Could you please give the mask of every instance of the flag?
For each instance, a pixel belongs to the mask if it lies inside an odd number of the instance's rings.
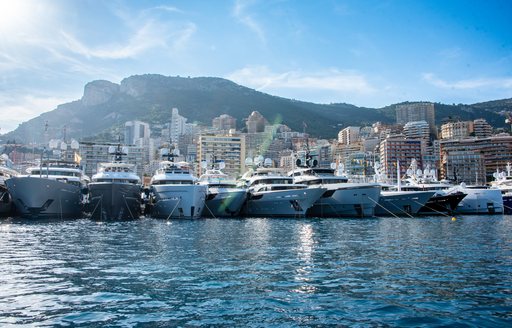
[[[75,151],[74,156],[74,162],[78,164],[80,164],[81,160],[82,160],[81,156],[77,153]]]

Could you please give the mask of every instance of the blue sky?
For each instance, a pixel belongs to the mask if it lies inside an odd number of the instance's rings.
[[[0,134],[16,128],[18,124],[53,109],[59,104],[81,98],[85,83],[102,78],[118,83],[124,78],[134,74],[155,73],[166,75],[222,77],[269,94],[318,103],[346,102],[360,106],[379,107],[403,101],[428,101],[448,103],[471,103],[512,97],[512,1],[433,1],[347,1],[253,0],[205,1],[35,0],[0,0]]]

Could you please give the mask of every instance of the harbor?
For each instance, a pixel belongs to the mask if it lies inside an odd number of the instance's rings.
[[[218,1],[120,0],[110,1],[0,0],[0,328],[31,327],[151,328],[182,327],[358,327],[457,327],[512,327],[512,1],[284,1],[238,0]]]

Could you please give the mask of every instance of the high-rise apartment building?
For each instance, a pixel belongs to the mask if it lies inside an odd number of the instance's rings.
[[[404,135],[409,139],[422,139],[426,141],[430,140],[429,139],[430,132],[428,123],[425,121],[413,121],[405,124],[403,131]]]
[[[421,121],[425,121],[428,123],[430,130],[430,134],[433,136],[437,136],[437,130],[435,124],[435,112],[433,103],[425,102],[418,103],[411,103],[401,104],[396,106],[396,120],[398,124],[404,125],[409,122]]]
[[[414,158],[415,159],[419,168],[423,168],[422,155],[422,150],[424,141],[419,139],[407,139],[403,137],[390,137],[383,140],[380,145],[380,161],[383,171],[391,181],[397,181],[397,164],[399,161],[400,169],[400,176],[403,177]]]
[[[236,130],[236,120],[235,118],[231,116],[226,114],[223,114],[214,118],[212,121],[212,126],[215,130],[222,131],[228,131],[232,129]]]
[[[338,134],[338,142],[345,145],[353,144],[354,143],[359,142],[359,137],[360,127],[349,126],[341,130]]]
[[[477,119],[473,121],[475,137],[480,138],[486,138],[491,136],[492,134],[492,126],[488,124],[486,120],[484,119]]]
[[[246,121],[247,133],[253,133],[264,132],[265,127],[268,123],[268,121],[257,111],[253,111],[247,119]]]
[[[446,123],[441,126],[441,139],[460,139],[468,137],[473,133],[474,129],[474,125],[473,121],[460,121],[458,122],[452,122]]]
[[[150,129],[149,124],[144,122],[138,121],[129,121],[125,123],[124,140],[124,144],[129,145],[137,145],[141,146],[149,144],[150,134]]]
[[[225,163],[224,173],[229,175],[235,177],[244,172],[244,168],[246,155],[245,146],[245,136],[241,134],[215,134],[213,135],[200,135],[198,143],[198,151],[197,158],[199,162],[206,161],[209,167],[212,164],[213,160],[222,161]]]

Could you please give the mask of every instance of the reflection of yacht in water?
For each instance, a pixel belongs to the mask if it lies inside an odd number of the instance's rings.
[[[23,217],[34,218],[80,218],[81,216],[83,193],[86,187],[86,179],[81,169],[75,163],[56,160],[54,161],[47,160],[43,162],[38,166],[28,167],[26,175],[20,175],[6,180],[6,185],[15,205],[17,214]]]
[[[92,180],[89,186],[89,200],[88,209],[93,219],[107,220],[114,219],[134,219],[139,218],[141,211],[141,186],[140,179],[135,172],[135,164],[124,163],[122,158],[126,153],[126,149],[121,149],[120,144],[116,147],[112,146],[109,149],[109,153],[113,154],[113,162],[101,163],[100,162],[98,172],[92,176]]]
[[[238,215],[247,197],[247,192],[245,188],[236,187],[236,181],[221,171],[224,167],[224,162],[219,162],[219,169],[212,168],[205,171],[205,173],[200,176],[198,183],[207,186],[208,190],[206,200],[206,205],[203,211],[203,216],[224,217],[232,217]]]
[[[196,184],[197,179],[192,173],[192,169],[188,163],[184,162],[174,162],[174,157],[179,155],[177,150],[169,151],[169,149],[162,149],[162,155],[168,159],[160,162],[160,166],[151,179],[150,188],[150,203],[151,208],[150,212],[153,217],[169,219],[172,218],[198,218],[201,216],[205,202],[207,187],[203,185]]]
[[[14,214],[14,208],[11,197],[9,193],[5,184],[5,180],[20,174],[12,168],[12,164],[7,155],[3,153],[0,157],[0,216],[4,216]]]

